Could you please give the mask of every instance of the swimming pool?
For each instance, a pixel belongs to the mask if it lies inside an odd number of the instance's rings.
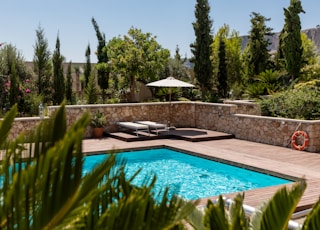
[[[127,169],[128,177],[142,167],[141,173],[136,178],[134,183],[140,186],[146,175],[150,173],[157,176],[157,180],[155,188],[158,192],[166,186],[169,186],[170,195],[174,193],[184,198],[190,200],[201,198],[242,191],[265,187],[269,186],[286,184],[292,181],[276,177],[246,169],[206,159],[165,148],[156,149],[142,150],[118,153],[118,156],[127,160]],[[83,173],[90,171],[93,167],[104,159],[108,155],[95,155],[91,156],[86,156],[84,162]]]

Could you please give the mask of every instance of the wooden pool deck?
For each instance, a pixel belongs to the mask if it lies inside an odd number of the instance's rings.
[[[284,176],[288,178],[305,178],[307,181],[307,188],[298,206],[296,211],[304,210],[311,207],[319,199],[320,193],[320,154],[316,153],[311,153],[303,151],[297,151],[292,149],[264,144],[246,141],[233,138],[229,139],[201,141],[195,142],[178,139],[160,139],[137,141],[128,142],[110,137],[100,139],[87,139],[83,141],[83,151],[88,154],[93,153],[101,153],[113,150],[130,150],[154,147],[168,147],[186,151],[190,153],[196,153],[206,157],[240,166],[247,167],[253,169],[258,169],[263,172],[279,176]],[[245,191],[245,198],[244,203],[253,207],[257,207],[262,202],[272,197],[274,193],[281,186],[275,186],[255,190]],[[208,199],[214,199],[217,197],[209,197],[201,200],[199,205],[205,205]],[[226,197],[233,198],[236,194],[222,194]]]

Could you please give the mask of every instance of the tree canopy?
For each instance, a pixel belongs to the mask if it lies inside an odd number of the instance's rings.
[[[144,33],[139,29],[133,27],[129,29],[128,34],[123,37],[115,37],[109,41],[103,52],[108,53],[110,59],[110,63],[105,63],[106,67],[104,68],[111,68],[115,75],[123,77],[124,81],[124,86],[128,86],[130,90],[130,96],[129,100],[134,101],[135,84],[137,79],[141,80],[145,82],[150,82],[158,79],[158,75],[168,61],[170,56],[170,51],[161,47],[154,36],[150,33]]]

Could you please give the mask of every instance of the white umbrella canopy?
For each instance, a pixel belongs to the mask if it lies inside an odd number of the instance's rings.
[[[146,86],[157,87],[166,87],[171,88],[188,87],[194,87],[194,85],[180,80],[176,79],[173,77],[167,77],[167,78],[153,82],[146,84]],[[169,90],[169,100],[171,103],[171,90]]]
[[[168,78],[160,80],[153,82],[147,84],[147,86],[160,87],[194,87],[194,85],[188,83],[174,78],[175,77],[168,77]]]

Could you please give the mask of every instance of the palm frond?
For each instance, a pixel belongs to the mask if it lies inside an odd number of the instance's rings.
[[[288,187],[283,187],[277,191],[274,195],[269,201],[269,202],[263,205],[262,207],[258,208],[252,216],[250,225],[252,229],[267,229],[265,230],[272,229],[287,229],[289,220],[294,211],[306,188],[306,181],[304,180],[299,181],[292,185],[291,189],[286,188]]]
[[[219,196],[219,199],[217,204],[215,204],[211,201],[209,200],[207,204],[207,208],[205,212],[204,223],[205,228],[208,229],[212,229],[229,230],[229,225],[228,216],[225,209],[225,204],[223,199],[222,196]]]
[[[204,221],[204,213],[205,209],[202,210],[202,207],[201,209],[195,208],[187,217],[185,220],[193,229],[202,230],[204,230],[205,229],[203,219]]]
[[[248,229],[248,224],[249,224],[247,219],[246,214],[243,207],[244,194],[237,194],[237,195],[234,199],[230,207],[229,215],[231,220],[231,229],[244,229],[242,230]]]
[[[306,217],[303,223],[302,229],[304,230],[311,229],[320,229],[320,198],[319,198],[316,204],[313,205],[312,209]]]
[[[71,127],[59,142],[57,136],[49,135],[42,139],[43,127],[49,127],[53,124],[51,120],[42,122],[36,130],[32,137],[25,138],[24,135],[20,135],[16,140],[8,141],[5,158],[1,163],[1,183],[0,192],[1,198],[0,207],[1,229],[12,229],[17,227],[25,229],[31,228],[36,229],[44,229],[46,225],[52,221],[56,215],[77,189],[80,184],[82,171],[82,139],[84,131],[90,120],[89,114],[85,114],[75,125]],[[55,145],[49,144],[44,148],[37,148],[37,158],[32,158],[35,154],[34,149],[35,143],[40,146],[49,143],[55,143]],[[63,125],[64,121],[64,116],[52,117],[55,122]],[[25,155],[26,149],[25,140],[28,140],[30,155]],[[64,112],[64,106],[62,106],[57,114]],[[53,131],[47,128],[47,134]],[[10,115],[11,121],[13,121]]]
[[[5,143],[6,142],[13,123],[15,117],[16,117],[18,110],[17,104],[15,104],[5,116],[3,120],[1,121],[0,126],[0,147],[3,148]]]

